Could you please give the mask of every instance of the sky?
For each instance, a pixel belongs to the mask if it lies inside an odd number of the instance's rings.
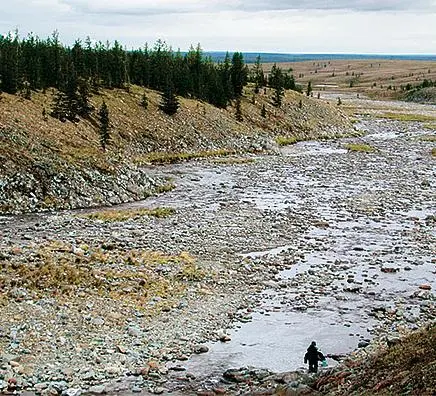
[[[141,47],[146,43],[152,46],[158,39],[164,40],[175,49],[188,50],[191,44],[196,46],[198,42],[205,51],[227,51],[297,53],[436,54],[436,0],[276,0],[101,0],[0,0],[0,35],[16,29],[24,36],[31,32],[45,38],[57,29],[61,41],[69,46],[77,39],[84,39],[88,36],[95,41],[117,40],[129,49]]]

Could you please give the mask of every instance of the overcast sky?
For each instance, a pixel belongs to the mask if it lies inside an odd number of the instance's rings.
[[[0,33],[4,34],[17,28],[22,36],[31,32],[45,38],[57,29],[63,42],[70,45],[77,38],[84,38],[89,35],[94,40],[118,40],[129,48],[142,46],[147,42],[152,45],[159,37],[176,49],[186,50],[191,45],[200,42],[203,49],[207,51],[217,50],[295,53],[436,53],[436,0],[287,0],[125,0],[0,0]]]

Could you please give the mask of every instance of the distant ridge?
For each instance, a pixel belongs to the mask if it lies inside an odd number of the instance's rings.
[[[436,61],[436,54],[404,54],[400,55],[386,54],[308,54],[294,54],[250,52],[243,52],[244,59],[246,63],[254,63],[259,54],[261,57],[261,62],[264,63],[296,62],[307,61],[334,60],[342,60],[346,59],[353,60],[369,60],[373,59],[394,60],[406,60],[429,61]],[[205,55],[211,57],[214,62],[219,62],[224,60],[226,52],[216,51],[211,51],[209,52],[204,52]],[[233,52],[229,52],[230,56],[232,56]]]

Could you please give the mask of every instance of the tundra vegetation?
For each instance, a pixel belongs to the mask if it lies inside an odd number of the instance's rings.
[[[362,143],[350,143],[345,145],[345,148],[352,152],[356,152],[371,153],[375,151],[375,148],[368,144]]]

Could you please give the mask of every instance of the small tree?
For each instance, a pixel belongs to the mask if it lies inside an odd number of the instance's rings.
[[[274,64],[271,71],[269,78],[269,83],[270,87],[274,89],[273,104],[276,107],[281,107],[282,102],[282,98],[284,94],[284,76],[281,68]]]
[[[52,103],[50,115],[55,118],[61,120],[59,121],[64,122],[69,118],[68,103],[68,98],[66,94],[62,91],[59,90],[55,95],[53,99],[53,103]]]
[[[163,112],[169,115],[174,115],[177,111],[179,107],[179,103],[177,98],[174,92],[174,88],[172,83],[171,82],[167,82],[167,84],[166,88],[162,94],[161,103],[159,107]]]
[[[99,129],[100,139],[100,143],[104,151],[105,151],[108,144],[110,140],[110,128],[109,111],[107,106],[105,102],[103,100],[103,103],[100,108],[98,113],[99,117],[100,125]]]
[[[146,92],[144,92],[141,99],[141,106],[145,109],[149,108],[148,107],[148,99],[145,93]]]
[[[78,114],[82,117],[88,117],[94,109],[90,102],[91,92],[91,84],[89,80],[83,78],[79,78],[77,85],[78,85],[77,90],[77,110]]]
[[[25,79],[22,83],[20,92],[22,96],[23,97],[28,100],[31,100],[31,94],[30,83],[26,80]]]
[[[276,87],[273,98],[273,105],[276,107],[281,107],[282,103],[282,98],[284,94],[284,91],[282,87]]]
[[[307,86],[306,93],[307,96],[310,96],[312,92],[312,86],[311,81],[309,81]]]
[[[240,122],[244,121],[243,120],[242,112],[241,107],[241,102],[240,97],[237,97],[236,99],[235,108],[235,112],[236,120]]]
[[[261,116],[264,118],[266,118],[267,113],[266,110],[265,105],[263,105],[261,111]]]

